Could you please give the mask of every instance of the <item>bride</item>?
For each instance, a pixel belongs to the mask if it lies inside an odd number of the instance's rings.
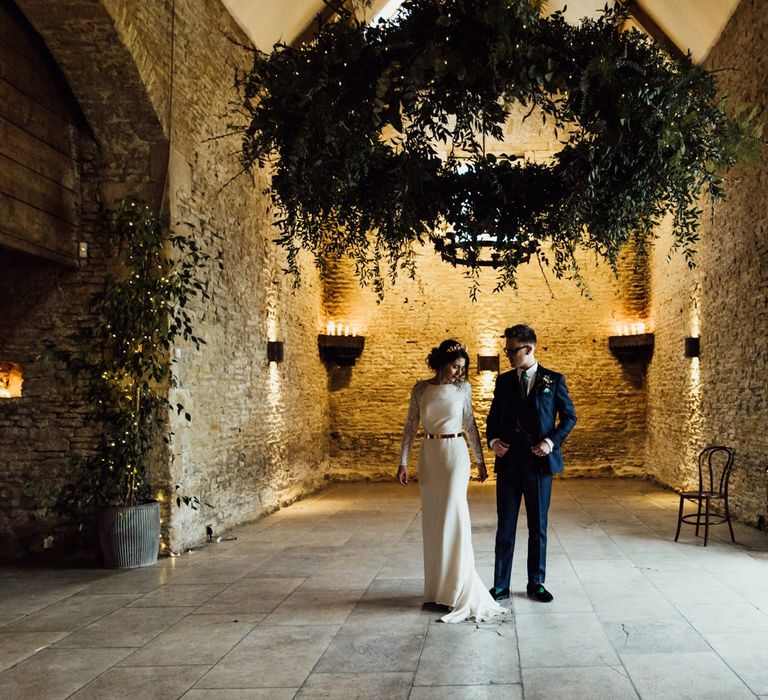
[[[451,611],[440,619],[444,622],[452,623],[472,619],[479,621],[488,620],[508,611],[495,602],[475,571],[467,493],[470,471],[469,451],[462,435],[462,429],[475,455],[480,481],[488,479],[479,435],[472,409],[470,384],[464,380],[469,366],[469,357],[465,347],[450,338],[444,341],[430,353],[426,362],[435,373],[432,379],[417,382],[413,387],[402,439],[400,461],[396,477],[403,486],[408,482],[408,459],[420,421],[423,426],[424,440],[418,459],[418,472],[422,506],[422,524],[424,555],[424,602],[446,605]]]

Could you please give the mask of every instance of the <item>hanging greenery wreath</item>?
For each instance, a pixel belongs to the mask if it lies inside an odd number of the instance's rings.
[[[247,119],[241,154],[244,169],[271,166],[270,194],[290,271],[298,276],[297,251],[310,250],[321,266],[326,259],[347,255],[355,261],[359,277],[382,293],[382,259],[393,282],[399,269],[414,273],[414,246],[430,241],[447,262],[466,265],[472,275],[487,263],[498,270],[498,289],[514,284],[517,267],[536,258],[557,276],[579,277],[575,252],[582,247],[615,264],[621,246],[632,238],[645,251],[661,219],[671,213],[675,241],[692,264],[700,213],[700,194],[707,193],[713,202],[723,197],[723,175],[730,166],[756,152],[761,130],[752,123],[754,114],[736,110],[730,119],[717,93],[714,75],[685,58],[673,59],[637,30],[622,31],[627,12],[620,6],[572,27],[559,12],[543,18],[535,0],[406,0],[393,20],[368,26],[352,18],[325,24],[312,42],[297,48],[278,44],[269,55],[256,51],[250,72],[236,77]],[[548,164],[526,162],[513,156],[485,154],[484,137],[503,139],[503,126],[520,104],[549,123],[563,146]]]

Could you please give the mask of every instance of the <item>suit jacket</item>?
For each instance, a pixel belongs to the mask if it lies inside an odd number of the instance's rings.
[[[537,371],[534,385],[530,392],[538,419],[539,435],[532,436],[534,444],[548,437],[553,442],[553,451],[545,457],[534,458],[544,470],[554,473],[563,471],[563,461],[560,447],[574,426],[577,420],[574,405],[569,395],[564,376],[539,365]],[[525,405],[520,397],[520,385],[516,369],[498,375],[488,417],[486,434],[488,443],[497,438],[512,445],[520,439],[516,431],[520,423],[520,414]],[[503,458],[496,457],[494,472],[505,471],[514,467],[515,461],[514,450],[510,450]]]

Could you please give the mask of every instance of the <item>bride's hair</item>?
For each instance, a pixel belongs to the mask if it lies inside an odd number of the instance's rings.
[[[459,357],[465,358],[464,378],[468,374],[470,362],[469,356],[465,347],[455,339],[448,339],[441,342],[439,346],[432,349],[426,360],[427,365],[436,372],[446,365],[452,362]]]

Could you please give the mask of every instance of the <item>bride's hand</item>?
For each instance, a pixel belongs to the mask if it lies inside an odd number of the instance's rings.
[[[399,465],[397,471],[396,476],[396,480],[402,485],[407,485],[408,481],[408,474],[407,467],[403,465]]]
[[[484,464],[480,464],[478,467],[478,479],[481,483],[488,479],[488,473],[486,468]]]

